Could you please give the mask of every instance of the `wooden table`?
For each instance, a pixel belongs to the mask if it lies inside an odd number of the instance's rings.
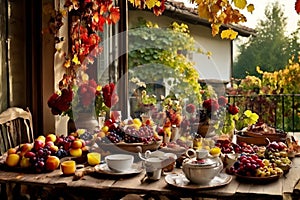
[[[191,190],[173,187],[167,184],[164,179],[164,175],[159,181],[147,181],[141,182],[141,181],[145,175],[144,171],[137,175],[130,177],[114,177],[97,174],[97,176],[93,175],[84,175],[81,179],[74,181],[72,176],[64,177],[59,169],[49,173],[37,174],[27,174],[18,172],[0,171],[0,183],[20,183],[24,185],[28,185],[43,189],[49,188],[51,189],[55,188],[56,194],[69,197],[74,196],[82,196],[88,199],[92,199],[92,197],[96,197],[107,199],[119,199],[127,194],[133,193],[138,194],[143,194],[156,197],[161,196],[166,196],[171,199],[188,198],[209,197],[219,199],[299,199],[300,185],[297,184],[300,177],[300,158],[293,158],[293,165],[288,174],[277,181],[266,184],[245,183],[240,181],[233,177],[231,183],[225,186],[217,188],[201,190]],[[181,169],[175,169],[175,172],[181,172]]]

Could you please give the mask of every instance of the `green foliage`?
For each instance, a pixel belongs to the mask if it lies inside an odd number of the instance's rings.
[[[179,98],[184,99],[188,99],[188,102],[193,102],[194,104],[201,103],[200,85],[198,84],[199,75],[195,68],[193,63],[187,59],[186,54],[188,52],[198,51],[194,46],[195,42],[189,33],[188,26],[184,24],[179,24],[175,22],[168,28],[160,28],[156,25],[141,19],[138,27],[129,31],[129,79],[135,77],[146,83],[154,83],[165,79],[171,91],[179,95]]]
[[[256,66],[260,66],[263,71],[267,71],[272,72],[277,70],[282,69],[286,66],[288,59],[292,57],[293,55],[297,56],[297,54],[300,50],[299,36],[300,34],[299,28],[293,33],[289,36],[286,36],[286,32],[285,32],[287,24],[286,20],[287,20],[278,2],[275,2],[269,7],[265,10],[265,20],[260,20],[256,28],[257,32],[257,37],[252,37],[245,43],[239,46],[239,55],[234,63],[233,68],[233,77],[238,78],[243,78],[247,75],[253,75],[258,77],[262,77],[256,70]]]
[[[287,131],[300,130],[300,64],[299,59],[290,59],[288,65],[284,69],[273,72],[265,72],[257,69],[258,73],[262,75],[262,80],[254,76],[248,76],[242,80],[238,87],[237,92],[242,95],[236,99],[235,102],[242,110],[249,108],[260,115],[260,120],[269,124],[285,130]],[[255,83],[261,83],[259,88],[258,84]]]

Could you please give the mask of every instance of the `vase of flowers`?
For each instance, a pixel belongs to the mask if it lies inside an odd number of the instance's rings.
[[[213,136],[216,134],[220,135],[224,134],[225,135],[230,135],[228,136],[232,138],[235,127],[235,118],[237,114],[239,111],[238,107],[233,104],[229,104],[227,98],[223,96],[218,97],[220,98],[213,98],[207,99],[203,101],[202,107],[199,111],[198,116],[199,114],[199,123],[197,124],[198,128],[197,129],[197,133],[203,137]]]
[[[114,83],[108,84],[102,87],[102,86],[96,83],[93,79],[89,79],[88,74],[82,75],[83,79],[79,79],[75,82],[76,81],[65,74],[63,78],[60,82],[60,90],[51,96],[48,101],[48,105],[51,109],[53,115],[68,115],[70,118],[68,124],[68,133],[74,132],[78,129],[85,129],[90,132],[93,133],[98,125],[98,117],[105,113],[109,115],[111,107],[118,102],[118,96],[115,91],[115,87]]]

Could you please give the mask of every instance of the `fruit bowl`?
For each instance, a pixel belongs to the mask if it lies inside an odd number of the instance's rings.
[[[274,175],[262,177],[249,176],[245,176],[237,174],[236,175],[237,179],[241,181],[249,182],[259,184],[264,184],[266,183],[275,181],[279,179],[282,175]]]

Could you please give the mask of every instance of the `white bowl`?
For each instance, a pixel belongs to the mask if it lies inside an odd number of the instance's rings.
[[[105,160],[107,164],[107,166],[111,169],[116,171],[121,172],[131,169],[133,163],[134,157],[132,155],[124,154],[113,154],[105,157]]]

